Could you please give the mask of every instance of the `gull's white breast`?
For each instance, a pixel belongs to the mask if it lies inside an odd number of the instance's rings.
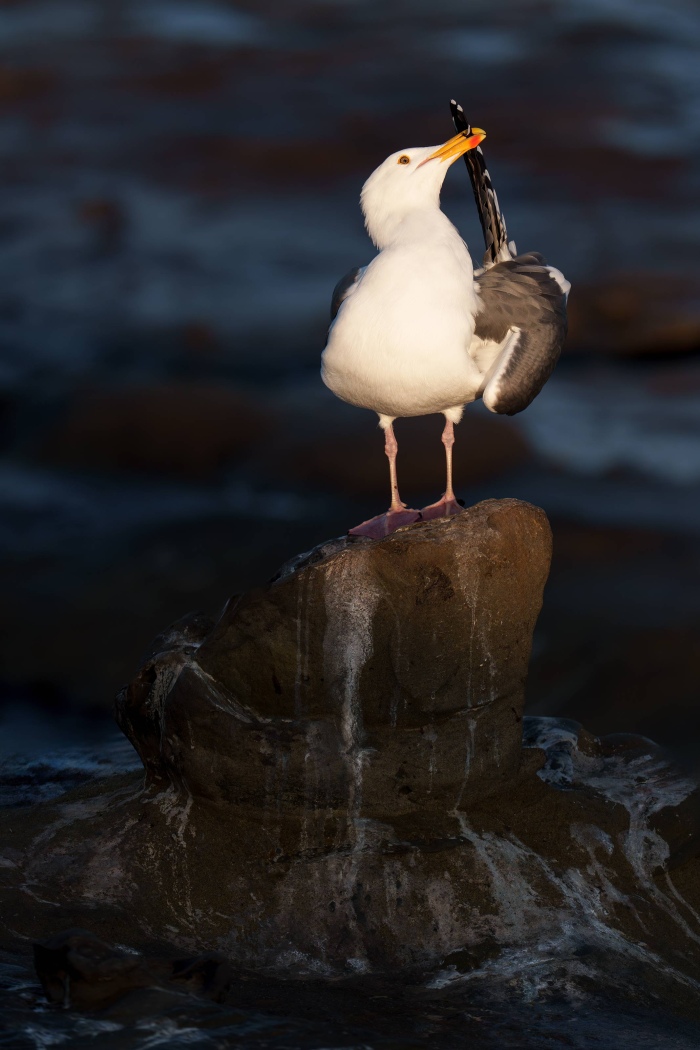
[[[474,400],[483,377],[468,351],[473,337],[476,305],[471,258],[459,234],[440,211],[434,229],[412,231],[376,256],[342,305],[330,331],[322,359],[322,380],[341,399],[391,418],[436,413]]]

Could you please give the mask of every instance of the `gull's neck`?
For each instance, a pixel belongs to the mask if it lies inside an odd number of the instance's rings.
[[[454,235],[459,236],[458,232],[438,206],[428,205],[421,208],[414,208],[407,212],[386,210],[380,213],[368,210],[365,216],[367,230],[373,242],[380,251],[390,248],[405,247],[443,239],[447,236]]]

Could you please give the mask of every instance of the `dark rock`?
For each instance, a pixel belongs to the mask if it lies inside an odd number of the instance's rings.
[[[690,782],[688,786],[695,788],[682,798],[669,798],[650,815],[650,830],[661,838],[665,855],[662,859],[664,872],[670,872],[695,859],[700,853],[700,789]]]
[[[549,563],[550,532],[543,512],[513,500],[481,503],[455,518],[412,526],[378,542],[340,538],[294,560],[267,586],[231,601],[214,627],[190,617],[160,637],[143,669],[118,699],[118,718],[146,766],[146,782],[123,775],[29,814],[13,832],[13,859],[4,870],[10,887],[33,887],[32,914],[14,922],[28,936],[58,906],[82,926],[86,914],[120,940],[164,938],[185,951],[223,953],[171,966],[160,980],[224,999],[233,978],[224,963],[272,972],[329,976],[435,969],[442,981],[464,973],[497,975],[507,989],[533,981],[557,995],[585,985],[592,973],[621,994],[687,996],[699,978],[700,820],[697,785],[645,739],[599,740],[572,720],[522,717],[523,687],[533,628]],[[539,945],[535,970],[520,964]]]
[[[520,757],[523,692],[532,635],[550,558],[550,531],[543,513],[516,501],[489,501],[435,527],[407,529],[379,543],[341,540],[319,561],[314,554],[267,588],[233,601],[191,661],[178,650],[148,664],[118,700],[117,717],[154,779],[187,785],[193,796],[218,803],[287,808],[321,807],[356,817],[411,813],[426,807],[454,807],[476,783],[480,794],[517,771]],[[283,764],[283,783],[269,774]]]
[[[34,945],[34,958],[36,971],[47,998],[52,1002],[77,1008],[98,1009],[112,1003],[131,990],[155,984],[155,978],[147,969],[141,958],[115,949],[87,930],[73,929],[56,935]]]
[[[202,642],[211,632],[216,622],[200,611],[194,611],[178,619],[155,638],[144,657],[145,663],[162,654],[176,652],[193,653]]]
[[[234,974],[230,964],[223,954],[215,952],[207,952],[194,958],[176,960],[172,967],[171,980],[184,988],[190,993],[203,995],[217,1002],[224,1002],[230,993],[234,980]]]
[[[228,961],[221,953],[207,952],[195,957],[179,959],[169,962],[157,957],[152,959],[118,949],[86,930],[71,929],[34,944],[34,963],[43,991],[50,1002],[77,1009],[101,1010],[136,990],[148,988],[184,992],[222,1003],[231,990],[235,977]]]

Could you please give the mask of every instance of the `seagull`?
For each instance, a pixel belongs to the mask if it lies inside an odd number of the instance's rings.
[[[361,206],[368,234],[379,252],[368,265],[353,269],[339,281],[333,292],[328,340],[322,355],[322,380],[342,401],[376,411],[385,436],[385,452],[389,461],[391,502],[387,511],[349,530],[350,534],[378,539],[417,521],[451,516],[463,510],[453,491],[452,460],[454,425],[460,422],[465,406],[480,397],[492,412],[510,414],[524,410],[539,392],[554,368],[565,336],[568,282],[537,253],[516,256],[514,244],[501,243],[505,228],[483,159],[468,164],[484,230],[497,213],[501,223],[496,257],[487,251],[488,265],[475,272],[466,243],[440,207],[440,193],[448,168],[462,155],[466,161],[486,137],[484,130],[469,127],[459,106],[451,104],[458,133],[440,147],[411,147],[391,154],[368,178],[361,191]],[[392,424],[397,418],[441,413],[446,418],[442,438],[446,459],[446,486],[443,498],[420,511],[409,508],[400,500],[396,466],[398,447]]]

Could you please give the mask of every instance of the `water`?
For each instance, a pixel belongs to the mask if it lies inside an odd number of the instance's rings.
[[[572,1004],[559,1000],[519,1003],[509,993],[507,981],[478,992],[455,983],[442,989],[367,981],[343,987],[246,981],[236,1003],[221,1005],[156,991],[139,993],[95,1015],[81,1015],[72,1010],[46,1005],[31,973],[20,958],[4,953],[0,963],[0,981],[4,1002],[0,1046],[13,1050],[39,1050],[56,1045],[89,1048],[98,1044],[112,1050],[146,1050],[159,1046],[245,1047],[254,1050],[398,1050],[422,1047],[457,1050],[466,1044],[479,1050],[494,1050],[499,1047],[527,1050],[560,1047],[614,1050],[696,1050],[700,1029],[693,1023],[627,1004],[613,1003],[591,996]]]
[[[10,708],[5,709],[0,727],[3,737],[3,750],[11,748],[13,753],[5,756],[0,751],[0,807],[29,806],[37,802],[54,799],[97,778],[141,769],[141,763],[129,741],[111,731],[108,735],[101,721],[96,725],[88,725],[77,714],[58,720],[45,712],[40,714],[30,708]],[[93,735],[97,740],[93,747],[75,746],[59,750],[57,737],[61,735],[83,741]],[[54,732],[59,721],[59,733]]]

